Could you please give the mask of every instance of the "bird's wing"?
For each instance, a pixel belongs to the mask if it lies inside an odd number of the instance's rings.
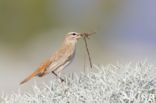
[[[65,65],[68,61],[69,63],[71,59],[72,59],[74,51],[74,49],[70,47],[71,48],[65,48],[61,50],[60,50],[56,53],[55,54],[55,55],[51,57],[52,59],[51,58],[52,63],[49,67],[47,71],[47,72],[56,71],[61,67],[63,66],[64,68],[64,63]]]
[[[54,62],[55,67],[53,67],[53,71],[58,71],[56,70],[60,71],[58,69],[62,67],[63,68],[67,66],[70,62],[72,57],[72,55],[70,55],[66,57],[66,59],[59,60],[61,61],[55,65],[55,64]]]
[[[26,82],[32,78],[33,77],[39,74],[44,74],[44,73],[48,67],[51,63],[50,59],[49,58],[43,62],[37,69],[35,72],[34,72],[20,83],[21,84],[25,83]]]

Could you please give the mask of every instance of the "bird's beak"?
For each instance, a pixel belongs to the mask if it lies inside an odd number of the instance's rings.
[[[77,34],[76,38],[78,39],[82,37],[82,34],[80,33],[78,34]]]

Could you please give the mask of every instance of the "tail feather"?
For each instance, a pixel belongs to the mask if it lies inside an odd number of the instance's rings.
[[[40,73],[40,71],[36,71],[33,73],[21,82],[20,84],[22,84],[26,82],[32,78]]]
[[[37,70],[25,79],[19,84],[22,84],[26,82],[32,78],[37,75],[39,75],[39,77],[41,77],[45,74],[46,70],[50,64],[51,62],[49,57],[47,60],[43,62]]]

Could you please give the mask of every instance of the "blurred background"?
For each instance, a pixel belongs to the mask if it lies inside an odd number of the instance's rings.
[[[151,63],[155,64],[156,60],[155,56],[156,48],[156,14],[155,12],[156,8],[155,3],[156,5],[156,0],[87,0],[0,0],[0,71],[0,93],[3,91],[9,93],[15,91],[19,88],[29,90],[34,83],[34,79],[38,84],[42,84],[42,82],[47,82],[52,79],[52,75],[48,75],[42,78],[34,78],[25,84],[21,86],[18,85],[23,79],[29,75],[47,58],[59,48],[63,41],[65,34],[71,31],[82,32],[88,32],[97,31],[96,35],[94,35],[90,38],[88,42],[92,60],[94,64],[105,64],[103,65],[111,64],[115,64],[116,62],[123,63],[127,63],[131,61],[138,61],[146,59]],[[83,61],[85,49],[83,40],[79,40],[77,47],[76,57],[71,65],[66,68],[63,72],[67,73],[76,72],[81,72],[83,68]]]

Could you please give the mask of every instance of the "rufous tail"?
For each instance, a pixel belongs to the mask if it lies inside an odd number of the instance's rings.
[[[37,75],[39,75],[39,77],[42,77],[45,73],[46,70],[50,64],[51,62],[49,57],[47,60],[43,62],[37,70],[25,79],[19,84],[22,84],[26,82],[32,78]]]
[[[20,83],[21,84],[22,84],[26,82],[32,78],[40,73],[40,72],[41,71],[37,70],[29,76]]]

